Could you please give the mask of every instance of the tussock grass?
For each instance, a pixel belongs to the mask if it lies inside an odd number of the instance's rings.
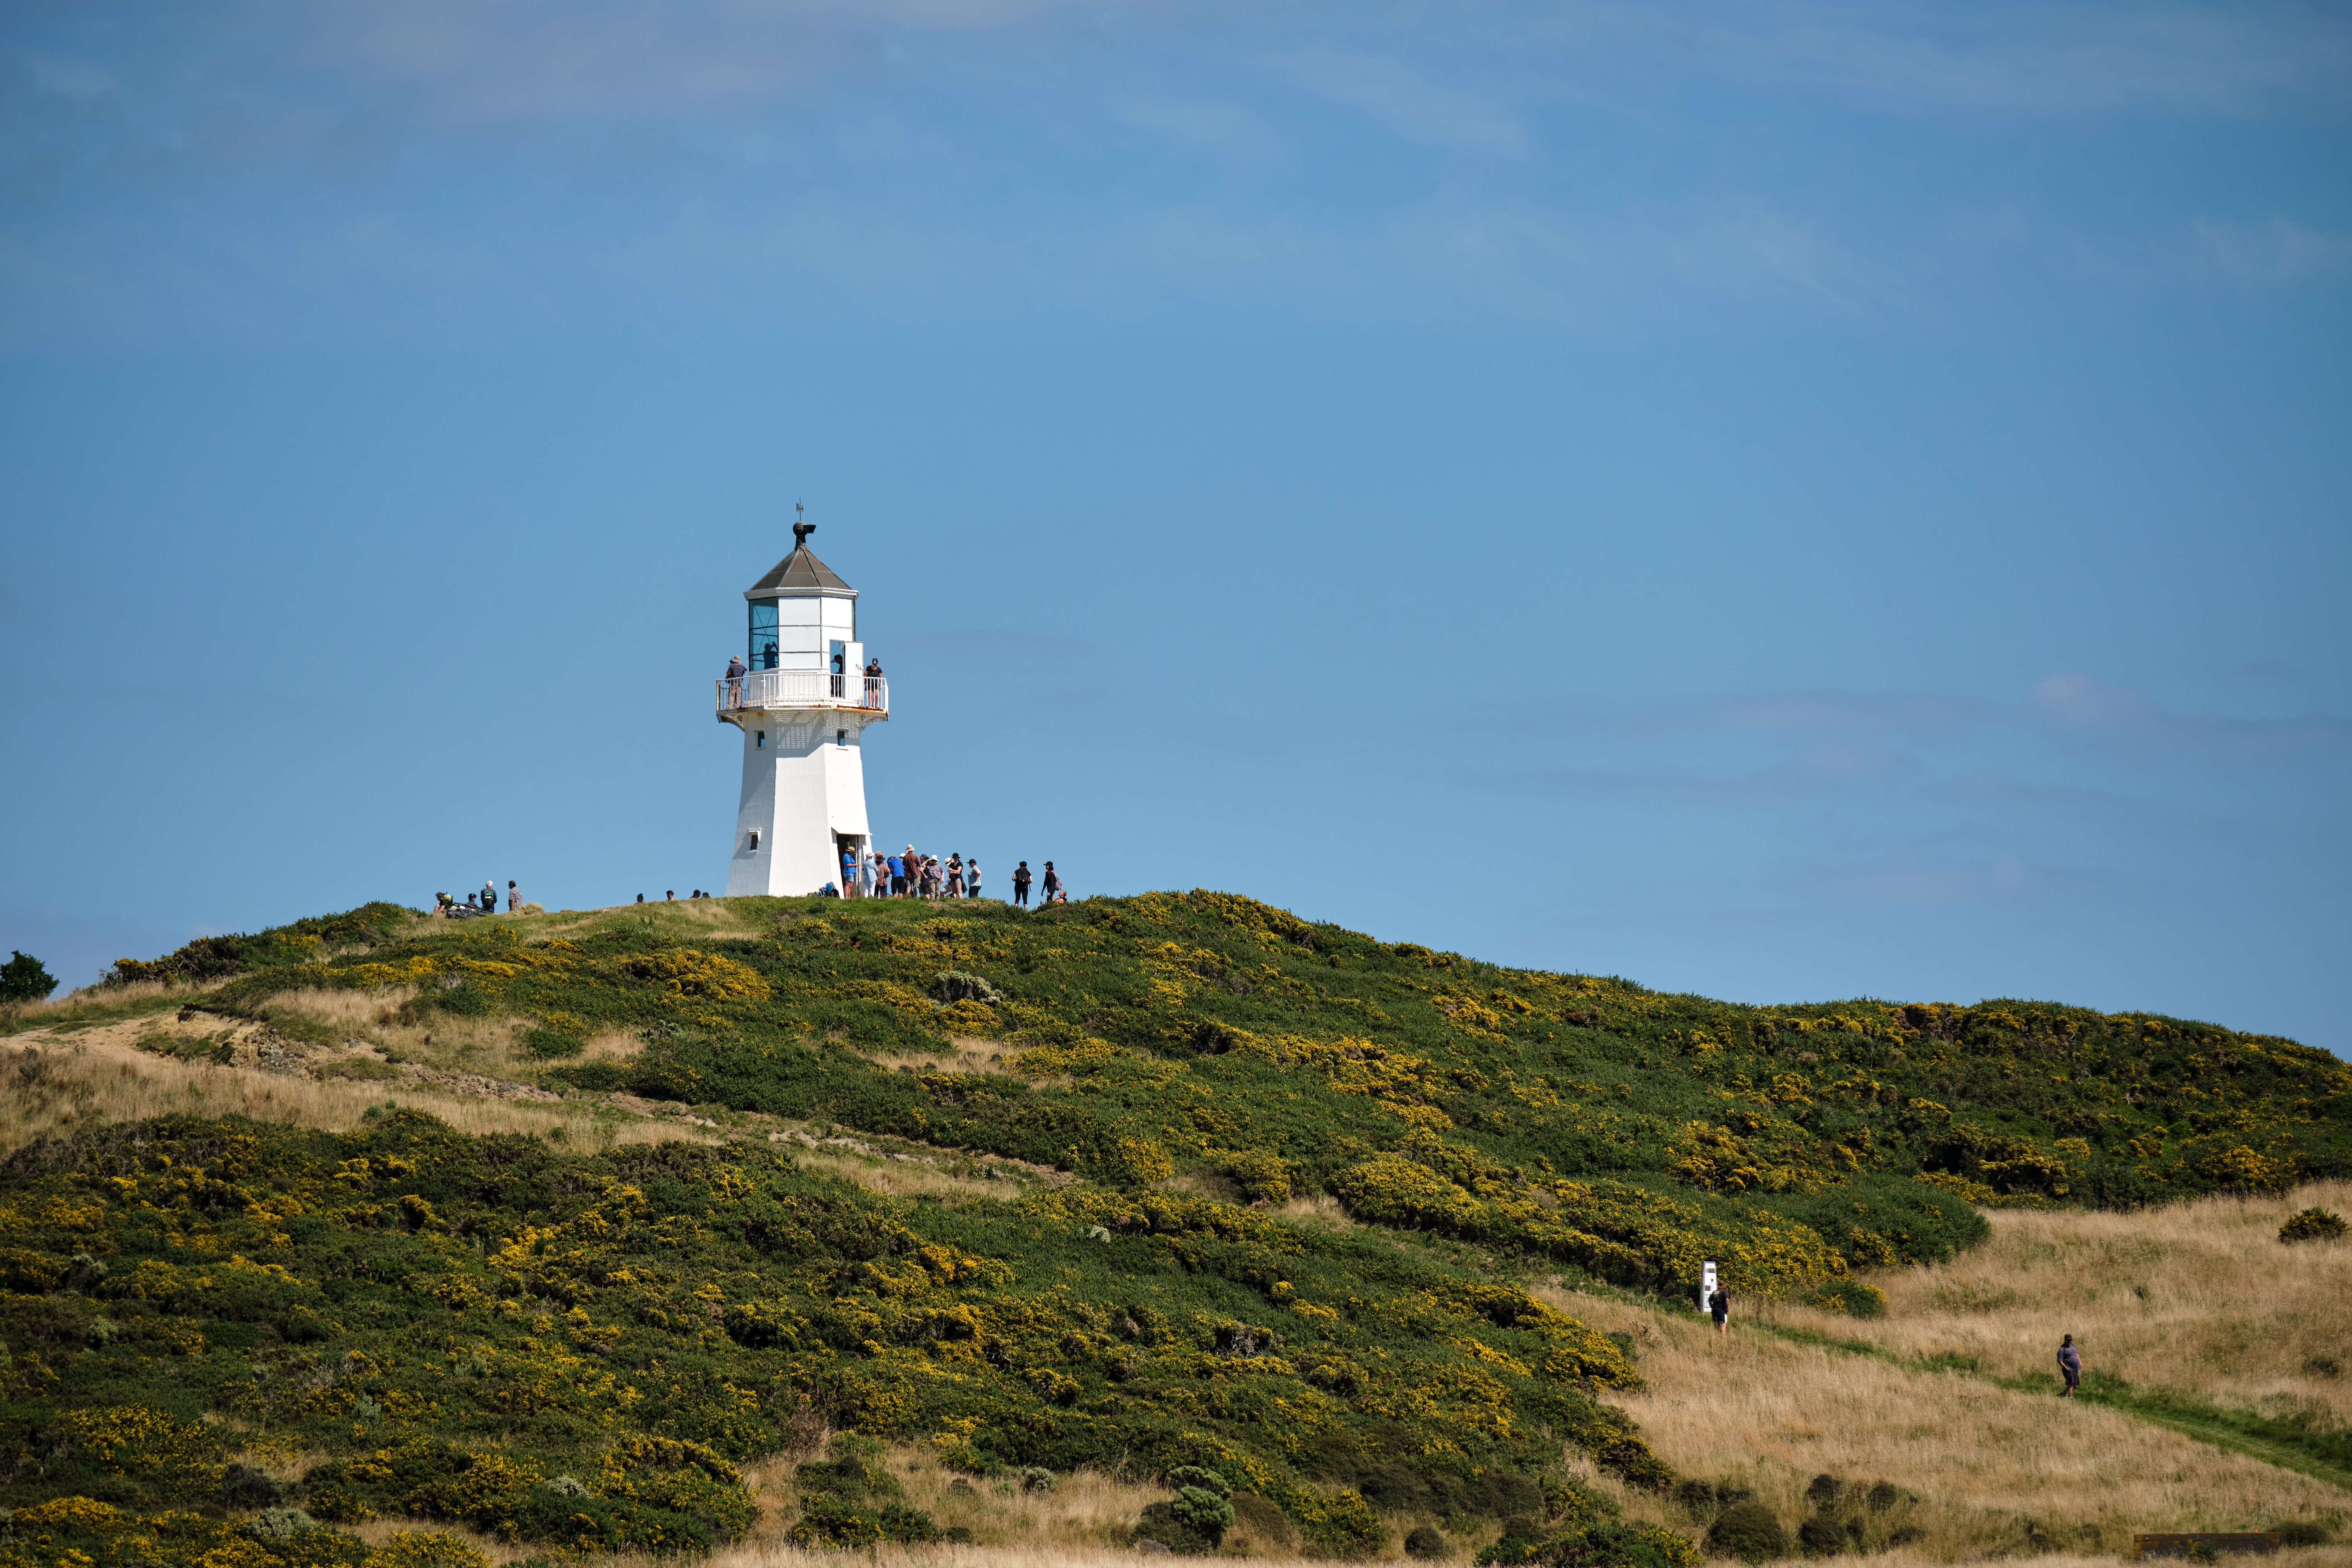
[[[346,1132],[388,1099],[436,1116],[467,1134],[515,1133],[541,1138],[559,1134],[564,1145],[585,1152],[616,1144],[678,1139],[715,1141],[707,1130],[672,1119],[617,1118],[583,1101],[554,1104],[443,1093],[411,1085],[277,1075],[140,1051],[125,1041],[80,1038],[0,1047],[0,1156],[45,1136],[166,1114],[244,1115],[256,1120]]]
[[[194,992],[191,988],[164,981],[139,981],[108,988],[89,987],[47,998],[0,1005],[0,1037],[38,1029],[55,1030],[83,1027],[163,1011]]]
[[[1171,1494],[1152,1481],[1089,1465],[1061,1474],[1051,1492],[1027,1492],[1014,1481],[964,1476],[940,1462],[937,1451],[925,1445],[896,1445],[889,1450],[888,1463],[908,1502],[930,1514],[942,1527],[970,1528],[975,1540],[957,1551],[1072,1552],[1098,1563],[1113,1552],[1123,1559],[1134,1554],[1126,1541],[1144,1507]],[[784,1534],[796,1511],[774,1506],[790,1490],[793,1461],[779,1460],[761,1469],[762,1521],[746,1546],[753,1552],[781,1551],[794,1562],[807,1555],[792,1549]]]
[[[2253,1530],[2291,1519],[2341,1521],[2352,1499],[2326,1483],[2211,1448],[2113,1410],[2008,1390],[1958,1371],[1927,1371],[1798,1343],[1748,1327],[1719,1338],[1700,1317],[1596,1294],[1554,1291],[1546,1299],[1600,1330],[1632,1333],[1645,1389],[1618,1396],[1660,1456],[1684,1474],[1749,1487],[1792,1527],[1810,1512],[1804,1487],[1821,1472],[1866,1483],[1885,1479],[1920,1500],[1905,1505],[1921,1537],[1906,1550],[1925,1560],[1955,1561],[2066,1545],[2101,1553],[2127,1552],[2135,1531]],[[1663,1500],[1611,1486],[1633,1514],[1688,1531],[1693,1522]]]
[[[812,1173],[836,1176],[882,1195],[907,1197],[977,1198],[1013,1201],[1028,1190],[1017,1178],[982,1167],[951,1169],[931,1165],[893,1162],[790,1145],[789,1150],[803,1167]]]
[[[1288,1220],[1324,1226],[1330,1228],[1351,1228],[1355,1224],[1338,1199],[1326,1193],[1292,1197],[1280,1206],[1280,1213]]]
[[[1963,1357],[1997,1377],[2045,1376],[2057,1387],[2054,1356],[2062,1334],[2074,1334],[2090,1374],[2120,1376],[2139,1392],[2170,1392],[2209,1405],[2309,1420],[2335,1430],[2352,1427],[2352,1334],[2347,1334],[2346,1302],[2352,1300],[2352,1244],[2327,1242],[2282,1245],[2276,1234],[2286,1217],[2307,1206],[2352,1210],[2352,1182],[2332,1180],[2268,1197],[2217,1197],[2136,1212],[2015,1211],[1990,1213],[1992,1239],[1948,1263],[1872,1275],[1889,1300],[1885,1319],[1862,1322],[1781,1302],[1761,1307],[1772,1320],[1910,1355]]]
[[[283,992],[270,998],[261,1009],[267,1019],[306,1034],[373,1048],[387,1054],[387,1060],[415,1062],[453,1071],[463,1071],[528,1082],[541,1064],[515,1044],[515,1039],[524,1021],[513,1015],[474,1018],[441,1013],[422,1023],[404,1022],[398,1009],[416,994],[415,988],[404,987],[373,991],[311,988]]]

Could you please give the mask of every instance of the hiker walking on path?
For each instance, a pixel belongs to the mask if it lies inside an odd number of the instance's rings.
[[[1043,891],[1042,904],[1050,904],[1059,900],[1066,902],[1063,885],[1053,862],[1045,862],[1042,887]]]
[[[1717,1334],[1727,1334],[1727,1320],[1730,1300],[1727,1289],[1719,1286],[1707,1301],[1714,1326]]]
[[[1017,907],[1026,907],[1030,887],[1033,879],[1025,860],[1020,862],[1013,874],[1013,902]]]
[[[2079,1391],[2082,1365],[2079,1350],[2070,1333],[2063,1336],[2062,1343],[2057,1352],[2057,1361],[2065,1383],[2059,1397],[2073,1397]]]

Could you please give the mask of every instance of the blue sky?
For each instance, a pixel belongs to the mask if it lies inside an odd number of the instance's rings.
[[[1076,893],[1218,885],[1394,938],[1747,1000],[2021,996],[2179,1014],[2352,1046],[2352,679],[2345,616],[2352,445],[2352,17],[2326,5],[1609,5],[521,0],[18,6],[0,14],[0,644],[9,736],[0,934],[74,981],[195,935],[511,877],[552,907],[723,883],[738,764],[708,685],[740,634],[740,591],[785,552],[798,499],[892,678],[897,714],[866,754],[877,836],[1066,869]]]

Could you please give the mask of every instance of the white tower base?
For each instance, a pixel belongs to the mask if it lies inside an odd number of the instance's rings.
[[[843,893],[842,852],[863,854],[870,849],[863,780],[861,737],[866,723],[880,716],[856,709],[770,709],[732,716],[743,729],[742,784],[736,834],[726,889],[727,895],[807,895],[830,883]]]

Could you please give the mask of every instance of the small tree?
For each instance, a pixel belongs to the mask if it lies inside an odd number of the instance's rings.
[[[12,958],[0,967],[0,1002],[20,1002],[44,999],[54,990],[58,983],[37,958],[12,948]]]

